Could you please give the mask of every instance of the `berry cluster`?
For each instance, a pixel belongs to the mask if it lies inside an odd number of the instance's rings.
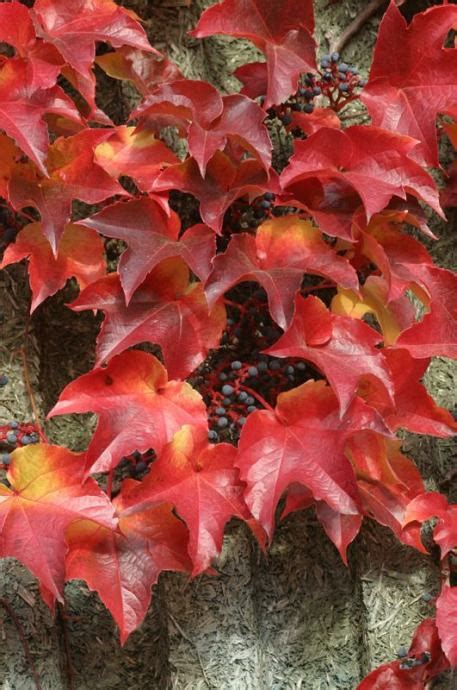
[[[0,465],[6,466],[10,464],[11,458],[10,454],[13,449],[20,447],[25,446],[39,442],[40,438],[33,423],[21,423],[14,420],[0,425]]]
[[[321,60],[318,74],[308,73],[302,76],[296,93],[285,103],[268,109],[267,113],[270,118],[278,118],[286,128],[291,127],[293,135],[297,124],[294,118],[294,113],[312,114],[314,110],[316,97],[322,99],[324,105],[338,112],[351,101],[359,97],[359,89],[364,87],[366,82],[359,76],[358,69],[340,60],[340,54],[335,52],[330,55],[324,55]]]
[[[282,332],[269,316],[265,292],[255,284],[244,283],[230,291],[226,304],[228,311],[227,328],[222,340],[222,346],[211,363],[206,362],[200,369],[192,383],[201,393],[207,406],[209,421],[209,440],[215,442],[222,440],[236,442],[249,414],[256,410],[274,406],[279,393],[297,386],[310,378],[320,377],[306,362],[296,359],[282,359],[268,356],[261,352],[278,339]]]
[[[156,457],[155,452],[151,449],[149,449],[143,453],[137,450],[127,456],[122,457],[118,466],[121,477],[128,475],[136,479],[142,479],[149,471],[150,465]]]

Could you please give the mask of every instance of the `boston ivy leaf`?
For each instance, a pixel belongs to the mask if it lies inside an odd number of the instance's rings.
[[[152,447],[158,453],[179,428],[185,424],[207,425],[206,409],[200,394],[185,382],[169,381],[166,370],[154,356],[138,350],[130,350],[112,359],[106,368],[99,368],[77,378],[64,388],[57,403],[48,414],[48,418],[63,414],[92,412],[99,415],[99,421],[86,455],[86,472],[105,472],[116,466],[122,457],[137,449],[142,453]]]
[[[47,43],[55,46],[68,64],[85,77],[91,76],[91,68],[95,58],[95,45],[97,41],[108,42],[115,48],[126,45],[145,51],[153,51],[135,13],[120,6],[112,0],[36,0],[32,11],[37,34]]]
[[[247,485],[245,500],[254,517],[258,519],[271,540],[273,530],[275,508],[284,491],[292,484],[299,483],[310,489],[315,500],[323,500],[335,511],[347,515],[358,515],[360,503],[354,471],[344,453],[344,447],[351,434],[363,428],[371,428],[384,433],[385,429],[378,415],[358,398],[354,399],[348,411],[341,418],[337,399],[332,390],[322,381],[309,381],[299,387],[279,395],[275,411],[263,410],[250,414],[242,430],[236,464],[240,470],[240,477]]]
[[[406,200],[408,193],[426,202],[438,213],[442,215],[438,192],[431,176],[417,163],[409,157],[418,143],[414,140],[373,126],[352,126],[343,131],[333,128],[322,128],[305,140],[296,142],[294,155],[281,175],[282,188],[303,204],[327,233],[350,238],[352,230],[342,214],[340,218],[340,228],[336,222],[343,209],[338,209],[334,198],[333,206],[336,217],[328,221],[309,194],[309,186],[302,183],[315,178],[325,187],[340,182],[343,196],[347,184],[355,191],[364,207],[368,221],[376,213],[385,209],[394,195]]]
[[[256,236],[245,234],[233,235],[225,253],[217,255],[213,261],[213,269],[205,286],[205,291],[210,305],[215,303],[227,290],[237,283],[244,281],[258,281],[267,292],[271,315],[281,328],[287,328],[293,315],[295,296],[301,285],[304,273],[319,274],[334,280],[341,285],[358,287],[358,281],[356,272],[345,258],[338,256],[335,250],[325,242],[320,231],[309,222],[300,219],[296,216],[285,216],[266,221],[258,228]]]
[[[399,539],[422,552],[426,552],[420,537],[420,528],[418,524],[406,533],[404,527],[410,503],[414,498],[424,492],[424,485],[419,471],[411,459],[400,452],[401,443],[370,431],[362,431],[353,435],[347,442],[346,453],[352,464],[357,480],[357,485],[365,514],[391,529]]]
[[[251,40],[266,56],[268,75],[268,84],[265,103],[266,107],[286,101],[289,96],[296,91],[300,74],[316,69],[315,58],[315,45],[311,35],[314,27],[313,4],[311,0],[287,0],[280,2],[273,0],[225,0],[205,10],[191,35],[201,38],[219,33]]]
[[[145,131],[138,132],[135,127],[118,126],[112,130],[111,134],[95,147],[95,162],[114,178],[125,176],[131,177],[142,191],[147,191],[152,185],[159,171],[166,166],[180,162],[177,156],[162,142],[149,132]]]
[[[72,201],[76,199],[92,204],[98,203],[109,197],[117,194],[126,195],[125,190],[106,172],[95,162],[93,148],[109,135],[109,131],[101,129],[86,129],[71,137],[60,137],[49,148],[47,163],[50,175],[46,177],[39,174],[32,164],[16,164],[9,187],[10,202],[17,209],[32,205],[40,211],[43,232],[49,241],[55,255],[66,224],[71,220]]]
[[[105,318],[97,340],[97,364],[101,364],[129,347],[144,342],[150,342],[160,345],[168,372],[174,378],[186,378],[206,357],[210,349],[218,346],[226,320],[225,309],[220,301],[209,310],[201,282],[189,283],[189,268],[179,259],[167,259],[155,268],[136,291],[127,307],[118,274],[114,272],[87,287],[71,305],[74,310],[98,309],[104,312]]]
[[[135,493],[129,495],[134,514],[144,506],[159,502],[169,502],[174,505],[179,516],[184,519],[189,529],[189,554],[193,563],[193,575],[197,575],[209,567],[213,558],[221,552],[224,528],[229,519],[234,516],[248,520],[251,516],[243,500],[243,486],[238,479],[238,471],[234,465],[236,449],[233,445],[225,443],[209,444],[207,431],[204,427],[185,425],[175,435],[173,439],[154,462],[149,473],[139,485]]]
[[[186,136],[190,153],[197,162],[202,176],[205,176],[207,163],[217,151],[224,149],[228,141],[234,142],[246,150],[268,170],[271,164],[271,143],[267,129],[263,123],[265,114],[261,107],[245,96],[237,94],[222,97],[216,89],[206,82],[195,80],[181,80],[163,85],[146,98],[144,102],[133,112],[133,117],[140,118],[139,126],[140,130],[147,129],[159,130],[166,125],[175,125]]]
[[[112,78],[131,81],[142,95],[147,95],[163,84],[180,79],[183,77],[178,67],[171,61],[156,52],[146,52],[129,47],[123,46],[112,52],[95,57],[95,63]]]
[[[153,185],[152,191],[157,192],[175,189],[192,194],[200,201],[200,212],[203,222],[220,234],[224,213],[235,200],[243,196],[247,196],[252,199],[267,191],[280,192],[275,174],[271,172],[269,177],[263,166],[256,159],[249,159],[236,162],[221,151],[217,151],[207,165],[205,177],[202,177],[197,163],[193,158],[189,158],[182,164],[169,167],[160,174]]]
[[[420,524],[432,518],[437,518],[438,520],[433,532],[433,539],[440,546],[441,552],[441,558],[444,559],[452,549],[456,548],[457,544],[457,505],[448,503],[447,498],[442,494],[434,492],[426,492],[414,497],[412,501],[408,504],[406,513],[404,517],[404,531],[408,532],[411,527],[415,522]]]
[[[415,14],[409,26],[392,0],[380,26],[368,83],[362,92],[361,99],[368,109],[373,122],[376,126],[410,136],[422,142],[419,153],[428,165],[438,166],[438,157],[435,126],[437,115],[454,109],[457,101],[457,48],[444,49],[443,44],[447,34],[457,19],[457,7],[449,5],[431,8],[424,12]]]
[[[8,136],[14,139],[23,152],[35,163],[40,171],[45,175],[46,171],[45,162],[48,151],[49,138],[47,125],[44,118],[48,114],[55,114],[81,123],[81,117],[73,102],[58,85],[44,88],[35,83],[36,73],[31,63],[20,59],[12,59],[0,64],[0,128],[4,130]]]
[[[117,523],[112,505],[107,496],[91,478],[84,481],[84,454],[72,452],[62,447],[43,444],[35,444],[15,450],[12,454],[12,463],[7,474],[11,489],[0,482],[0,557],[16,557],[39,579],[41,586],[48,590],[50,603],[56,598],[63,603],[64,559],[66,551],[65,534],[67,528],[74,520],[85,519],[109,529],[115,529]]]
[[[348,565],[347,556],[347,549],[349,545],[359,533],[363,517],[361,514],[343,514],[332,508],[324,501],[318,501],[316,507],[316,514],[324,529],[327,535],[337,548],[345,565]]]
[[[436,624],[441,641],[443,650],[452,667],[457,666],[457,588],[444,584],[441,592],[436,602]]]
[[[379,334],[362,321],[331,314],[321,300],[313,296],[305,298],[298,295],[295,302],[295,313],[289,329],[265,352],[278,357],[299,357],[309,360],[322,371],[335,391],[341,406],[341,414],[346,413],[352,400],[364,383],[368,382],[374,389],[365,393],[363,386],[360,391],[369,402],[379,389],[393,401],[394,389],[390,372],[382,353],[376,346],[381,340]],[[316,338],[316,332],[322,332],[325,323],[324,337]]]
[[[57,257],[53,253],[48,240],[44,237],[40,223],[31,223],[22,229],[17,236],[15,242],[8,245],[4,253],[3,259],[0,265],[0,269],[25,258],[29,259],[28,271],[32,294],[31,313],[48,297],[63,288],[68,278],[75,277],[81,289],[102,277],[106,272],[104,245],[102,241],[93,230],[74,224],[66,225],[59,246]]]
[[[66,532],[69,551],[66,557],[66,579],[83,579],[91,589],[97,592],[119,627],[121,643],[124,644],[127,638],[141,623],[148,610],[151,598],[151,586],[157,582],[160,572],[169,570],[190,572],[192,565],[187,553],[188,531],[184,524],[173,514],[170,505],[155,506],[130,515],[125,514],[125,496],[139,483],[128,479],[123,483],[121,493],[113,501],[119,522],[117,532],[84,520],[75,521]]]
[[[205,225],[199,224],[190,228],[179,238],[181,224],[178,215],[172,211],[166,212],[161,204],[152,197],[144,197],[114,204],[106,207],[92,216],[80,222],[84,225],[94,229],[105,236],[122,240],[127,244],[127,248],[122,254],[117,268],[128,305],[135,291],[150,272],[163,260],[174,257],[180,257],[201,280],[205,280],[211,271],[211,261],[216,252],[215,234]]]

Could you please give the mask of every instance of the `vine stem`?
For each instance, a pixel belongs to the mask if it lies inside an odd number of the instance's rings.
[[[24,339],[24,344],[20,349],[22,358],[24,381],[32,410],[33,420],[40,437],[45,443],[49,443],[40,421],[40,416],[31,384],[30,377],[27,353],[27,347],[29,336],[30,315],[28,314],[25,322]]]
[[[75,690],[75,685],[74,672],[71,658],[71,654],[69,638],[66,622],[66,616],[63,604],[57,603],[59,621],[62,629],[64,646],[65,656],[65,663],[67,679],[67,686],[68,690]]]
[[[29,665],[36,689],[37,690],[43,690],[39,676],[31,654],[29,645],[22,626],[17,616],[10,603],[5,598],[0,598],[0,604],[5,610],[13,622],[20,638],[24,651],[25,656]]]
[[[337,39],[330,44],[329,52],[331,53],[336,52],[341,53],[343,49],[356,33],[357,34],[362,27],[376,12],[380,7],[387,3],[386,0],[371,0],[341,34],[338,39]]]
[[[272,413],[276,413],[273,407],[259,394],[254,390],[247,386],[243,384],[240,384],[240,388],[241,388],[252,396],[252,397],[256,398],[259,403],[266,409],[272,412]]]

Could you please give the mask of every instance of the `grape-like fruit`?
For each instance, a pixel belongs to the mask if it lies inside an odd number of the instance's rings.
[[[228,421],[227,417],[221,416],[217,421],[217,425],[219,428],[223,428],[227,427],[229,422]]]
[[[244,402],[247,400],[248,396],[248,395],[245,391],[241,391],[238,395],[238,399],[240,402]]]
[[[222,394],[225,396],[229,396],[233,394],[234,390],[233,386],[232,386],[229,384],[225,384],[222,388]]]
[[[215,410],[216,415],[221,416],[225,415],[226,411],[227,410],[223,407],[217,407]]]
[[[249,396],[246,400],[246,404],[249,405],[253,405],[255,403],[255,399],[251,396]]]
[[[250,413],[254,412],[257,409],[255,405],[251,405],[247,407],[247,412]]]
[[[209,430],[208,433],[208,440],[211,441],[217,441],[218,437],[218,435],[216,431],[214,430]]]
[[[6,439],[7,443],[11,444],[15,444],[17,441],[17,436],[15,432],[13,431],[8,431],[6,435]]]
[[[248,372],[249,376],[254,377],[256,377],[258,374],[258,368],[254,366],[251,366],[248,368]]]
[[[11,462],[11,455],[8,453],[2,453],[0,456],[0,463],[4,465],[9,465]]]
[[[242,368],[242,364],[240,361],[236,360],[231,363],[231,366],[232,370],[239,370]]]
[[[8,384],[9,383],[9,379],[7,375],[3,374],[1,375],[0,376],[0,386],[4,386]]]

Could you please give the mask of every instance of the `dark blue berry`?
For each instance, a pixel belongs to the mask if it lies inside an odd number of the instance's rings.
[[[10,464],[11,460],[11,455],[8,453],[2,453],[0,456],[0,463],[4,465],[6,465]]]
[[[17,429],[19,427],[19,423],[18,422],[13,420],[9,422],[9,425],[11,429]]]
[[[217,421],[217,425],[219,428],[223,428],[227,427],[229,422],[228,421],[227,417],[223,417],[222,415]]]
[[[330,65],[330,63],[328,59],[323,58],[320,63],[321,68],[325,69],[329,67]]]
[[[249,405],[253,405],[255,403],[255,399],[251,396],[249,396],[246,400],[246,404]]]
[[[248,395],[245,391],[241,391],[238,395],[238,399],[240,402],[244,402],[247,400],[248,396]]]
[[[255,405],[251,405],[247,407],[247,412],[250,413],[251,413],[257,409]]]
[[[223,405],[228,406],[232,404],[232,400],[229,398],[224,398],[223,401]]]
[[[268,365],[267,362],[263,361],[260,361],[257,367],[259,371],[265,371],[268,369]]]
[[[33,439],[30,435],[24,434],[21,439],[21,443],[24,445],[28,445],[34,443],[34,441]]]
[[[281,369],[281,363],[277,360],[275,360],[270,363],[270,369],[276,371],[280,369]]]
[[[1,375],[0,376],[0,386],[4,386],[8,384],[9,383],[9,379],[7,375],[3,374]]]
[[[294,367],[290,365],[288,365],[285,369],[285,373],[289,375],[294,373]]]
[[[226,411],[227,410],[223,407],[217,407],[215,410],[215,414],[221,416],[225,415]]]
[[[246,423],[246,417],[239,417],[238,422],[239,425],[242,426]]]
[[[17,232],[16,228],[8,227],[4,230],[3,234],[3,238],[6,243],[10,243],[14,241],[16,238]]]
[[[358,86],[362,88],[367,84],[366,79],[360,79],[358,83]]]
[[[240,370],[242,367],[242,363],[238,360],[231,363],[231,369],[234,370]]]
[[[248,369],[248,375],[252,377],[256,377],[257,376],[259,372],[257,367],[253,366],[250,366]]]
[[[349,85],[345,83],[340,83],[338,89],[339,87],[340,92],[345,93],[349,91]]]
[[[296,364],[296,368],[301,371],[304,371],[306,368],[306,364],[304,362],[300,362]]]
[[[303,112],[310,114],[313,112],[314,108],[313,104],[312,103],[308,103],[303,105]]]
[[[339,72],[344,73],[348,72],[349,70],[349,68],[347,64],[343,62],[339,64],[338,68]]]
[[[216,431],[214,430],[209,430],[208,433],[208,440],[211,441],[217,441],[218,437],[218,435]]]
[[[292,119],[290,115],[286,114],[287,115],[283,115],[281,119],[284,125],[287,126],[292,123]]]
[[[264,198],[268,201],[271,201],[275,199],[275,194],[271,192],[268,192],[264,194]]]
[[[12,444],[16,443],[17,441],[17,437],[16,433],[13,432],[15,431],[8,431],[6,435],[6,439],[7,443]]]
[[[340,59],[340,54],[337,52],[333,52],[330,57],[331,61],[335,63]]]
[[[219,374],[219,380],[224,381],[226,381],[228,377],[226,373],[223,372]]]
[[[148,467],[147,463],[142,460],[138,462],[137,462],[135,466],[134,465],[135,474],[140,474],[144,472],[147,468]]]
[[[322,79],[323,77],[324,81],[329,82],[332,80],[332,74],[330,73],[324,73]]]
[[[234,390],[233,386],[229,385],[230,384],[225,384],[222,388],[222,392],[224,396],[229,396],[233,394]]]
[[[264,199],[260,202],[259,206],[263,209],[268,210],[271,206],[271,202],[265,199]]]
[[[235,324],[233,323],[235,323],[233,319],[229,318],[227,318],[226,322],[228,326],[231,326]]]
[[[318,96],[321,95],[322,91],[320,87],[314,87],[313,90],[313,94],[314,96]]]
[[[355,75],[358,74],[358,69],[356,67],[350,66],[348,68],[348,72],[351,74]]]

